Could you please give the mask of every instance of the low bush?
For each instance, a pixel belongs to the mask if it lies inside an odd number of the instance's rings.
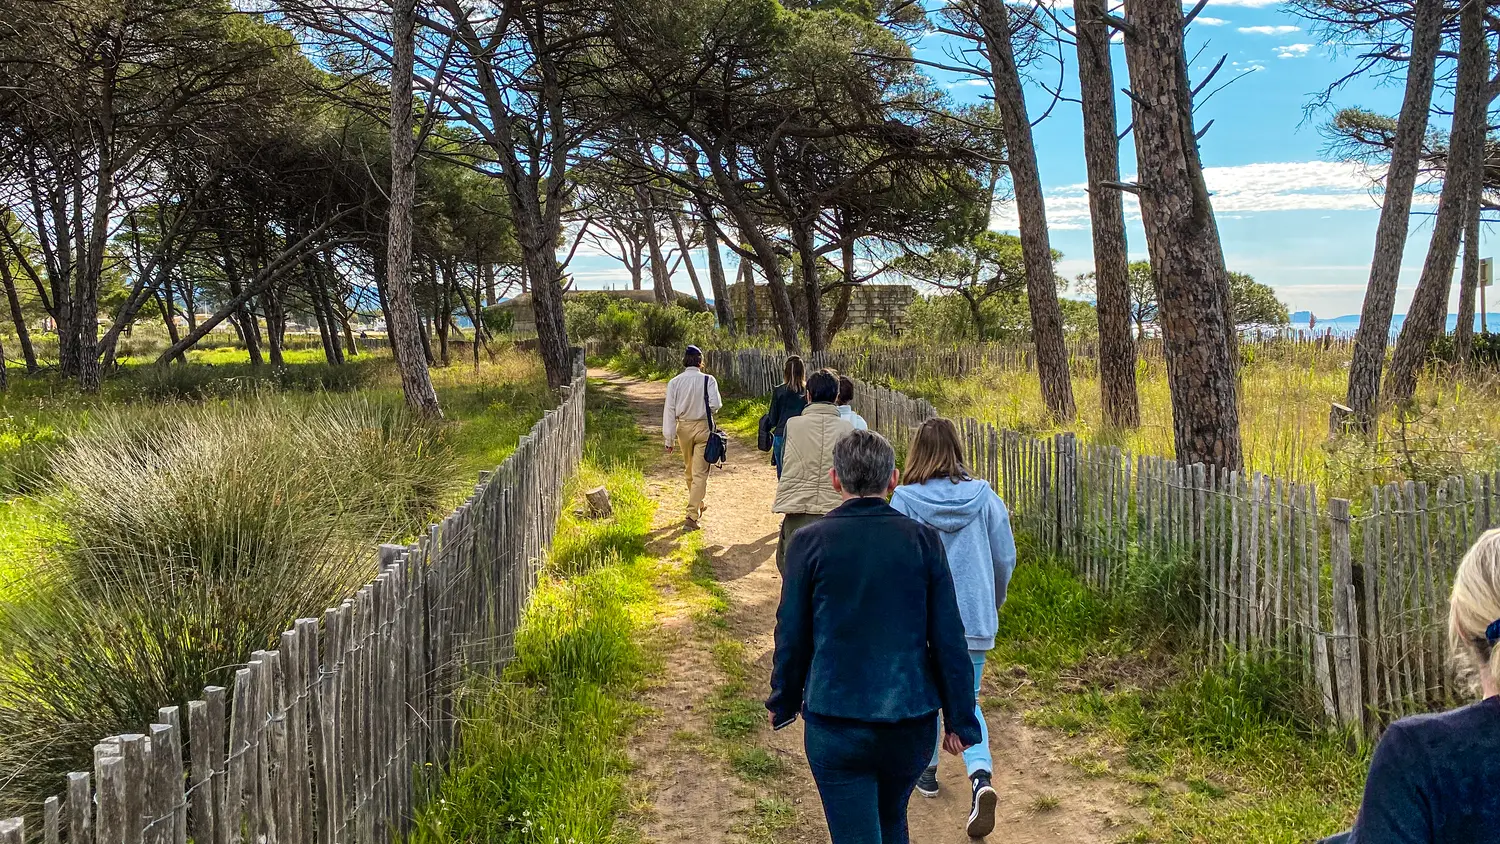
[[[435,430],[410,418],[398,405],[327,396],[260,398],[234,404],[104,413],[52,455],[48,493],[38,501],[59,531],[58,548],[34,566],[0,606],[0,651],[5,654],[5,679],[0,685],[0,808],[13,808],[59,790],[64,772],[88,768],[92,745],[104,736],[143,728],[160,706],[199,697],[205,683],[227,684],[248,653],[272,646],[294,619],[319,613],[370,578],[374,539],[405,537],[425,523],[450,482],[452,457]]]
[[[642,340],[649,346],[671,348],[676,348],[684,344],[691,326],[691,319],[687,312],[677,308],[652,304],[642,307]]]

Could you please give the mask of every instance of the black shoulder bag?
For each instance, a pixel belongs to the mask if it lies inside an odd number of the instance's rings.
[[[711,376],[704,375],[704,400],[709,432],[708,438],[704,452],[704,459],[710,466],[723,463],[727,455],[728,437],[726,433],[718,429],[714,421],[712,408],[709,399],[709,386],[711,382]]]

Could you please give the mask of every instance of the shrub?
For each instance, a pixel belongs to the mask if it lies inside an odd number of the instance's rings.
[[[222,364],[150,365],[134,368],[128,375],[126,390],[141,398],[156,401],[200,401],[209,399],[237,397],[267,387],[285,390],[352,392],[371,385],[376,376],[376,361],[363,356],[358,360],[337,366],[324,363],[301,363],[276,367],[251,365],[247,363]]]
[[[592,291],[564,301],[565,327],[570,340],[576,343],[599,338],[601,318],[610,310],[623,304],[627,307],[633,303],[628,300],[622,301],[602,291]]]
[[[513,331],[515,323],[515,313],[509,308],[492,306],[482,309],[480,318],[485,328],[493,334],[505,334]]]
[[[28,583],[0,611],[0,652],[6,653],[6,682],[0,686],[0,808],[9,809],[57,790],[64,772],[88,768],[92,745],[104,736],[145,727],[159,706],[199,697],[204,683],[230,683],[233,669],[253,650],[270,647],[295,618],[318,614],[370,577],[374,542],[408,535],[426,522],[448,481],[450,459],[435,430],[415,421],[396,406],[342,398],[283,398],[197,408],[176,407],[101,416],[52,456],[53,485],[43,503],[64,537],[55,556],[38,562]]]
[[[674,305],[693,314],[707,313],[709,309],[706,303],[702,302],[694,295],[682,294],[678,294],[675,299]]]
[[[599,317],[597,332],[594,339],[602,343],[607,351],[616,350],[641,337],[641,316],[629,307],[619,303],[615,303]]]

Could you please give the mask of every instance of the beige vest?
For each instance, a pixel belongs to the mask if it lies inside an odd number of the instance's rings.
[[[852,424],[841,417],[835,405],[826,403],[815,403],[805,408],[800,416],[787,420],[782,456],[782,471],[773,508],[776,513],[825,514],[839,506],[842,497],[833,489],[829,476],[834,445],[840,437],[854,430]]]

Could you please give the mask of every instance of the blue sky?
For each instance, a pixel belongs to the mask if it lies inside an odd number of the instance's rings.
[[[1379,210],[1372,174],[1358,167],[1329,160],[1319,125],[1328,115],[1307,115],[1304,110],[1312,95],[1352,67],[1352,60],[1322,45],[1301,19],[1265,0],[1212,0],[1189,31],[1189,55],[1206,45],[1193,70],[1196,82],[1226,53],[1229,59],[1210,89],[1233,74],[1246,75],[1199,108],[1198,125],[1215,122],[1200,144],[1207,180],[1214,199],[1227,265],[1273,286],[1293,311],[1309,309],[1324,318],[1359,312]],[[1059,271],[1068,278],[1092,269],[1079,107],[1066,101],[1034,129],[1054,248],[1065,253]],[[1400,109],[1400,86],[1357,81],[1336,96],[1337,106],[1357,105],[1390,114]],[[1396,311],[1406,309],[1430,236],[1430,217],[1413,216]],[[629,282],[619,265],[598,254],[579,254],[572,269],[581,287],[623,286]],[[977,81],[934,71],[958,102],[976,101],[988,90]],[[1127,196],[1131,259],[1146,257],[1144,235]],[[1028,88],[1028,102],[1034,120],[1052,98],[1038,84]],[[919,53],[940,60],[948,39],[935,34],[921,41]],[[1000,204],[991,224],[996,230],[1015,231],[1014,210]],[[1135,151],[1128,138],[1121,145],[1121,171],[1128,179],[1135,173]],[[1114,49],[1117,87],[1127,83],[1123,46]],[[1065,85],[1070,96],[1077,95],[1069,45]],[[1117,106],[1122,127],[1129,118],[1129,100],[1121,93]],[[1057,79],[1055,65],[1037,71],[1042,81]],[[1431,210],[1432,197],[1419,197],[1416,210]],[[673,283],[690,290],[684,273]]]

